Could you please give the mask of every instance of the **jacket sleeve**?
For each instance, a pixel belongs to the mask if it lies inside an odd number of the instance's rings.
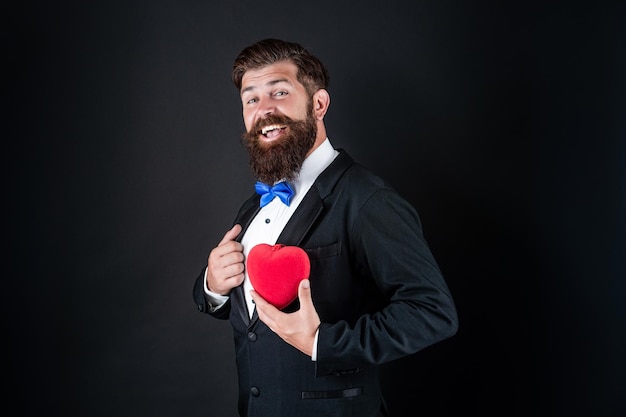
[[[418,214],[409,203],[392,190],[383,188],[372,194],[363,204],[349,228],[351,250],[356,261],[355,270],[371,278],[388,301],[382,309],[360,316],[352,325],[345,321],[321,324],[318,343],[317,374],[322,375],[333,373],[355,372],[364,367],[381,364],[409,355],[454,335],[458,327],[457,313],[451,294],[433,255],[424,237]]]

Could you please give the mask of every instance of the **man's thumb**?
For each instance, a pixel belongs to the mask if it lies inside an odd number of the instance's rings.
[[[299,296],[301,307],[304,303],[311,304],[312,304],[310,284],[310,282],[308,279],[304,279],[300,282],[298,292],[298,298]]]

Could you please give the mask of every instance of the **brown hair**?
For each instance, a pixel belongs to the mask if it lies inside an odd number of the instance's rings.
[[[302,46],[297,43],[288,42],[277,39],[264,39],[243,49],[233,63],[232,80],[235,86],[240,90],[242,83],[242,78],[246,71],[253,69],[257,69],[282,61],[290,61],[298,67],[297,78],[311,96],[319,89],[327,89],[329,81],[329,75],[327,70],[321,61]]]

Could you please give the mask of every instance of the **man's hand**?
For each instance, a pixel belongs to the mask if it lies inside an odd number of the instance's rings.
[[[274,332],[286,342],[298,349],[310,357],[313,351],[313,346],[316,332],[321,322],[316,310],[312,302],[310,284],[309,280],[305,279],[300,282],[298,290],[298,295],[300,302],[300,309],[292,313],[284,313],[269,303],[253,290],[251,292],[260,319]]]
[[[208,289],[213,292],[222,295],[228,295],[233,288],[241,284],[244,280],[244,263],[243,246],[238,242],[233,240],[238,236],[242,229],[241,225],[237,224],[228,231],[218,245],[211,252],[208,258],[208,265],[206,277]]]

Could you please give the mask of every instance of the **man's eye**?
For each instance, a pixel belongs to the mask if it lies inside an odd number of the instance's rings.
[[[284,96],[288,94],[286,91],[279,91],[275,93],[275,96]]]
[[[247,99],[246,104],[253,104],[257,102],[259,100],[256,98],[252,98],[248,100]]]

